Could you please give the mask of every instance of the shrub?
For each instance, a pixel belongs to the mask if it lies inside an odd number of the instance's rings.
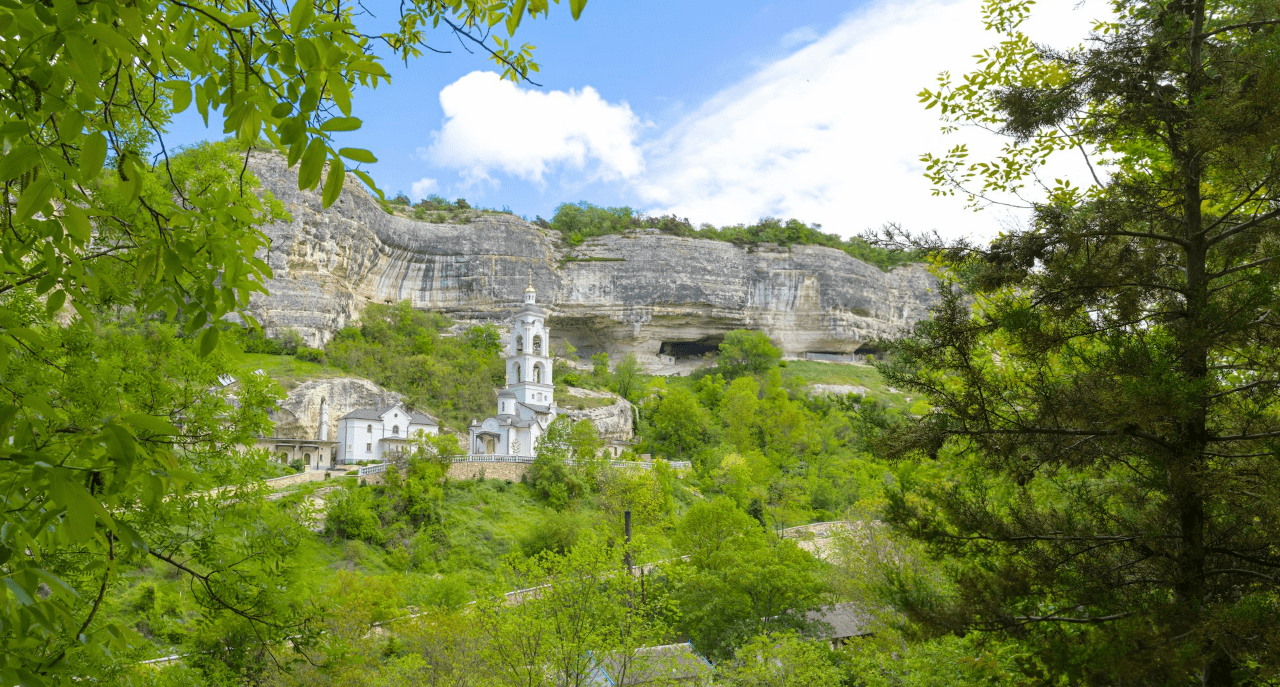
[[[291,469],[296,473],[300,473],[304,471],[306,467],[302,459],[295,459],[289,462],[289,468]]]
[[[372,490],[367,488],[349,488],[337,492],[331,497],[326,513],[325,532],[345,539],[358,540],[378,544],[384,543],[386,536],[379,518],[374,508]]]
[[[296,359],[306,361],[322,364],[327,362],[324,350],[302,346],[297,349],[294,355]]]
[[[719,347],[720,353],[718,365],[729,378],[749,373],[760,374],[777,365],[781,357],[781,352],[763,332],[744,330],[735,330],[727,333],[724,340]]]

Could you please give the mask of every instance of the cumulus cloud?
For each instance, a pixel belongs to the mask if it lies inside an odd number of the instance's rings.
[[[879,1],[849,17],[822,37],[718,94],[646,146],[648,169],[634,187],[653,210],[716,223],[748,222],[771,215],[822,223],[825,230],[848,235],[894,220],[913,230],[937,229],[947,234],[992,235],[1010,215],[997,211],[967,212],[959,198],[933,198],[919,156],[926,152],[940,153],[958,141],[940,135],[936,111],[925,111],[916,96],[922,88],[935,86],[937,73],[945,69],[960,75],[976,53],[994,43],[995,36],[982,30],[979,0],[916,0],[909,2]],[[1040,3],[1027,32],[1035,39],[1059,46],[1076,45],[1087,33],[1092,14],[1073,10],[1074,3]],[[995,150],[994,140],[974,140],[975,155]]]
[[[490,72],[473,72],[444,88],[439,95],[445,119],[431,146],[420,153],[436,165],[456,169],[468,183],[493,179],[493,172],[503,172],[541,185],[552,170],[566,169],[592,180],[617,181],[636,178],[644,169],[644,158],[636,142],[642,123],[626,103],[612,104],[604,100],[595,89],[542,92],[522,88]]]
[[[432,178],[424,177],[410,185],[412,195],[415,200],[420,200],[437,191],[439,187],[437,180]]]

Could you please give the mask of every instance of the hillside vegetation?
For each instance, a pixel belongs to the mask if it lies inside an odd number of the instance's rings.
[[[885,270],[901,265],[923,261],[924,254],[874,246],[859,237],[843,238],[835,234],[823,233],[819,224],[807,225],[796,219],[763,218],[755,224],[718,227],[704,223],[696,227],[686,218],[679,218],[673,215],[654,217],[637,213],[628,207],[602,207],[582,202],[561,204],[549,222],[539,217],[536,221],[542,226],[558,232],[566,243],[574,247],[593,237],[624,233],[640,229],[655,229],[666,234],[728,242],[742,247],[768,243],[785,247],[793,245],[816,245],[839,249],[857,259]]]

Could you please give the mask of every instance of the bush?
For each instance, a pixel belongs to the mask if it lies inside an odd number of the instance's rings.
[[[302,459],[295,459],[289,462],[289,467],[295,473],[299,473],[303,472],[306,468],[306,466]]]
[[[327,362],[326,356],[324,351],[320,349],[311,348],[303,346],[298,348],[294,354],[296,359],[306,361],[322,364]]]
[[[347,539],[363,541],[380,545],[385,542],[386,536],[380,519],[375,510],[371,489],[357,487],[338,491],[331,498],[326,512],[325,533]]]
[[[744,330],[735,330],[727,333],[724,340],[719,346],[720,354],[717,365],[724,371],[726,377],[731,378],[745,374],[762,374],[779,363],[781,352],[763,332]]]

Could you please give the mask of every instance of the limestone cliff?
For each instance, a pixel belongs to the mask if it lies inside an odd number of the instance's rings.
[[[322,211],[318,194],[298,192],[295,175],[278,155],[260,155],[251,165],[266,187],[284,202],[293,220],[265,228],[273,243],[267,258],[275,274],[269,283],[270,295],[255,297],[250,306],[269,334],[294,326],[313,345],[321,345],[338,329],[357,318],[365,304],[410,300],[416,307],[442,311],[459,318],[502,321],[518,306],[529,275],[550,313],[549,324],[557,341],[566,338],[586,354],[606,349],[614,357],[633,351],[654,362],[657,355],[684,356],[714,349],[726,331],[738,328],[762,329],[790,355],[810,353],[852,353],[870,338],[895,335],[925,316],[934,299],[932,278],[918,265],[885,272],[834,249],[812,246],[741,248],[728,243],[643,232],[598,238],[572,249],[559,243],[558,236],[511,215],[487,215],[469,224],[433,224],[387,215],[352,176],[339,202]]]
[[[575,421],[590,420],[594,425],[602,440],[607,444],[622,444],[633,440],[633,407],[631,403],[613,393],[570,387],[559,387],[557,391],[557,404],[558,414],[569,417]],[[589,402],[593,407],[586,407]]]
[[[304,382],[291,390],[272,415],[272,420],[276,423],[274,437],[301,439],[320,439],[320,428],[322,417],[326,419],[327,429],[326,438],[331,441],[336,440],[338,419],[352,410],[364,408],[383,408],[403,399],[403,395],[387,390],[368,380],[356,378],[329,378]]]

